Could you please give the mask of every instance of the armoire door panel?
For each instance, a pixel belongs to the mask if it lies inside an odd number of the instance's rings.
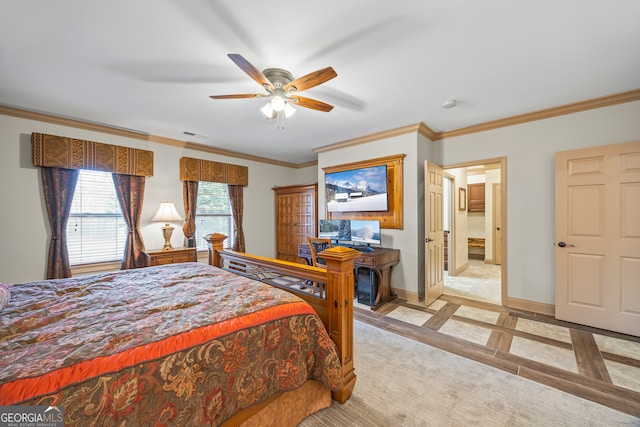
[[[276,258],[292,262],[303,262],[298,256],[298,246],[307,243],[307,236],[316,236],[317,224],[317,184],[280,187],[273,188],[276,200]]]

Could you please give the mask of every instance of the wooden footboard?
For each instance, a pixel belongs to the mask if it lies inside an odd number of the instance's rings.
[[[358,250],[342,247],[333,247],[318,254],[326,261],[326,268],[315,267],[223,249],[223,241],[228,237],[219,233],[205,236],[209,249],[209,264],[214,265],[237,274],[244,275],[291,292],[308,302],[318,314],[339,351],[343,369],[343,388],[333,393],[333,398],[342,404],[349,399],[355,385],[356,377],[353,364],[353,310],[354,288],[354,260],[361,254]]]

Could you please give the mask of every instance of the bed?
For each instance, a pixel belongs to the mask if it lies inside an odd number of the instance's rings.
[[[66,425],[264,425],[296,425],[304,416],[330,405],[332,398],[340,402],[348,400],[356,380],[352,362],[352,305],[349,312],[348,265],[354,263],[351,254],[335,253],[333,268],[320,269],[221,250],[221,238],[214,237],[210,247],[210,263],[183,263],[55,280],[47,280],[10,286],[11,298],[0,314],[0,406],[15,405],[62,406]]]

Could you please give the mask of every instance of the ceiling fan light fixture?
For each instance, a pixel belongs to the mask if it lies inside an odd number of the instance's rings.
[[[295,114],[296,110],[288,103],[286,103],[284,107],[284,113],[286,118],[288,118]]]
[[[274,96],[270,103],[272,108],[277,112],[280,112],[284,110],[287,103],[284,99],[284,98],[278,95],[277,95],[275,96]]]
[[[265,115],[266,118],[274,118],[276,113],[270,102],[269,101],[266,105],[261,108],[261,112]]]

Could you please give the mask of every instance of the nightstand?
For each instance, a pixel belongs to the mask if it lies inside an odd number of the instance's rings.
[[[150,257],[150,261],[149,266],[189,262],[197,262],[197,258],[196,247],[191,248],[177,248],[169,250],[159,250],[147,251],[147,253]]]

